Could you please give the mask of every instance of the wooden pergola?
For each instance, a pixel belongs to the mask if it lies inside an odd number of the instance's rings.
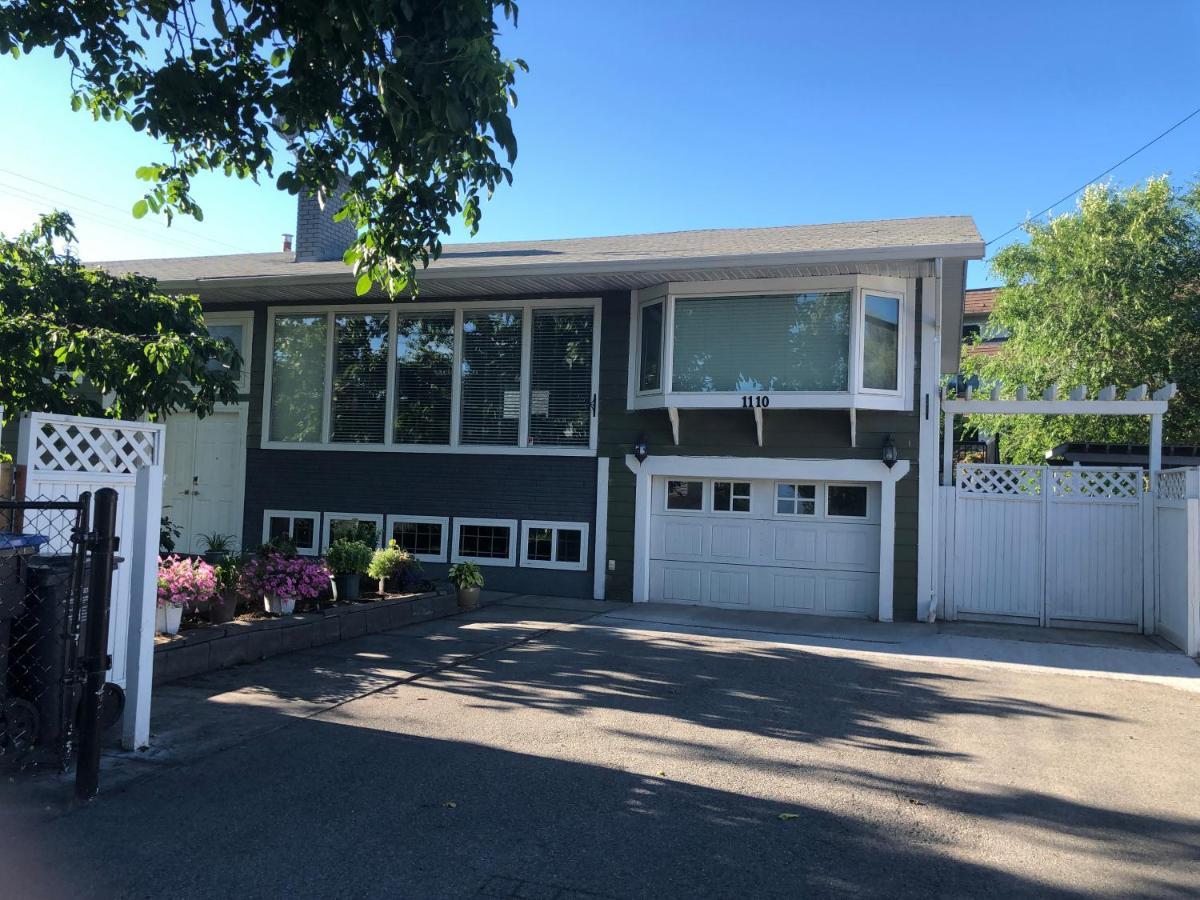
[[[1038,398],[1031,399],[1026,385],[1019,386],[1013,398],[1001,399],[1001,384],[995,384],[986,398],[976,398],[970,385],[961,398],[950,399],[943,387],[941,407],[945,415],[943,442],[943,484],[953,484],[954,418],[958,415],[980,414],[995,415],[1067,415],[1150,416],[1149,469],[1151,476],[1162,469],[1162,421],[1171,399],[1178,390],[1174,383],[1169,383],[1150,394],[1146,384],[1128,390],[1122,399],[1117,399],[1117,388],[1112,385],[1104,388],[1093,398],[1089,398],[1085,385],[1072,389],[1065,400],[1058,397],[1059,385],[1053,384]]]

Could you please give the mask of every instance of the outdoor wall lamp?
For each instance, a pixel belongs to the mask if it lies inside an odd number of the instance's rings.
[[[893,468],[897,461],[897,452],[895,444],[890,434],[884,437],[882,448],[882,461],[889,470]]]
[[[633,447],[633,454],[639,463],[643,463],[649,455],[649,446],[644,432],[637,437]]]

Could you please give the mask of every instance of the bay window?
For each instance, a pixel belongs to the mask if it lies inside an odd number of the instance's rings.
[[[595,445],[597,301],[483,301],[469,306],[430,303],[327,309],[279,309],[269,312],[268,371],[265,387],[265,447],[350,447],[424,451],[592,453]]]
[[[847,275],[789,279],[672,283],[637,291],[631,312],[629,408],[742,408],[911,409],[911,378],[901,374],[913,367],[914,281],[894,277]]]

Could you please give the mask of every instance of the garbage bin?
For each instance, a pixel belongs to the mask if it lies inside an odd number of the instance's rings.
[[[38,535],[23,535],[0,531],[0,754],[9,753],[22,754],[32,747],[38,732],[38,717],[35,705],[12,692],[10,681],[10,661],[13,622],[25,612],[29,561],[48,538]]]

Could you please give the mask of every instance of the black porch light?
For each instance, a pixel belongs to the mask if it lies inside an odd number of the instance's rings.
[[[638,435],[633,447],[633,454],[639,463],[643,463],[650,453],[648,442],[645,433]]]
[[[882,461],[887,468],[892,469],[897,461],[897,452],[895,444],[890,434],[884,437],[882,448]]]

